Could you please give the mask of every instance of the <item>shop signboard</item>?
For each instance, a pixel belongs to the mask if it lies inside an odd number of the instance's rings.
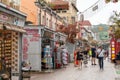
[[[99,32],[99,38],[102,40],[108,40],[109,39],[109,35],[108,32]]]
[[[111,47],[111,59],[114,60],[116,55],[116,43],[114,38],[112,38],[110,43]]]
[[[44,35],[42,35],[46,38],[48,38],[53,39],[54,35],[53,33],[48,31],[44,31]]]

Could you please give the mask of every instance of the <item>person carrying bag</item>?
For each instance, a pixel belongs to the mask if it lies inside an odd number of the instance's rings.
[[[101,70],[105,69],[104,68],[104,55],[105,51],[102,47],[101,45],[97,50],[98,61],[100,69]]]

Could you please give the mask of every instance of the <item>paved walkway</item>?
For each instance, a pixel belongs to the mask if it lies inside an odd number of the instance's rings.
[[[120,80],[120,77],[119,79],[115,79],[115,78],[120,76],[120,74],[118,74],[116,73],[116,69],[115,69],[113,64],[105,60],[105,64],[104,71],[99,70],[99,66],[97,65],[93,66],[89,61],[88,67],[85,67],[83,66],[82,70],[81,70],[76,67],[74,67],[73,63],[69,64],[65,70],[65,68],[56,70],[54,72],[48,73],[42,73],[32,74],[31,80]]]

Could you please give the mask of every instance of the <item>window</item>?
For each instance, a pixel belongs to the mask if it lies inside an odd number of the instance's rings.
[[[41,13],[39,13],[39,25],[41,25]]]
[[[66,13],[68,11],[64,10],[63,9],[62,13]]]
[[[74,22],[75,24],[75,17],[72,16],[71,19],[73,24]]]
[[[51,28],[52,27],[51,20],[49,20],[49,27]]]
[[[53,25],[52,29],[55,29],[55,23],[53,23]]]
[[[57,10],[56,13],[60,13],[60,10]]]
[[[42,23],[44,26],[45,22],[45,16],[42,16]]]
[[[66,20],[66,17],[63,17],[64,20]]]
[[[48,21],[48,17],[46,21],[46,26],[48,27],[49,26]]]

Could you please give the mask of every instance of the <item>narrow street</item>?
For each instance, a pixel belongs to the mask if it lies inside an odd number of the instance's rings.
[[[110,62],[106,60],[105,59],[105,64],[104,71],[100,71],[99,68],[98,64],[94,66],[92,64],[91,66],[90,60],[88,66],[89,67],[84,67],[84,65],[82,69],[78,69],[77,67],[74,67],[73,63],[70,64],[66,67],[68,68],[59,69],[54,71],[50,73],[42,73],[32,74],[31,80],[120,80],[120,74],[115,73],[118,71],[114,68],[114,65]],[[115,79],[117,78],[119,77],[119,79]]]

